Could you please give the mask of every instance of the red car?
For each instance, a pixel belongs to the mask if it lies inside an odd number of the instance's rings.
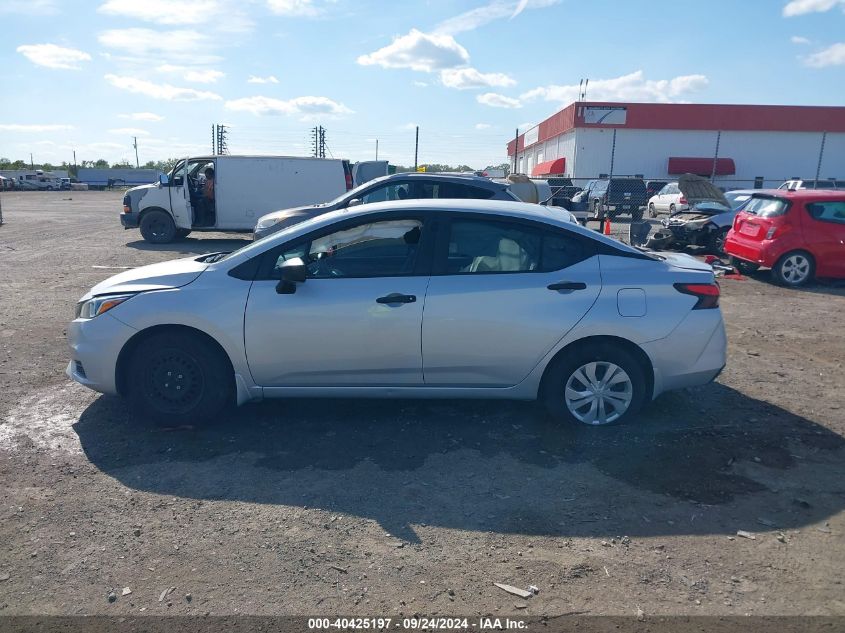
[[[776,281],[784,285],[798,287],[817,277],[845,278],[845,191],[800,189],[779,191],[775,193],[756,194],[737,214],[725,242],[725,252],[730,255],[735,265],[743,272],[751,272],[762,266],[770,268]]]

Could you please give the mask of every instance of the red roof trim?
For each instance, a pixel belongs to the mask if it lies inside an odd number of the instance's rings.
[[[532,176],[560,175],[565,173],[565,157],[552,160],[537,164],[532,170]]]
[[[630,129],[756,131],[820,132],[845,133],[845,107],[819,106],[741,105],[713,104],[669,104],[602,102],[575,102],[542,122],[539,127],[538,144],[575,128],[626,128]],[[626,123],[622,125],[584,124],[583,110],[585,106],[602,106],[627,107]],[[513,155],[515,142],[511,140],[507,147],[509,155]],[[520,152],[524,149],[524,135],[520,135],[518,139]]]

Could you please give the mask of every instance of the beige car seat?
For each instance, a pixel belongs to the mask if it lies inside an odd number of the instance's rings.
[[[528,254],[519,245],[516,241],[506,238],[500,238],[498,246],[498,251],[496,256],[480,256],[475,258],[468,268],[466,272],[512,272],[533,269],[533,265],[528,267]]]

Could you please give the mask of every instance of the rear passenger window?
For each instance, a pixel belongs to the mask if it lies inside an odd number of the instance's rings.
[[[541,270],[545,272],[559,270],[572,265],[586,258],[585,245],[579,240],[565,235],[554,233],[547,233],[543,235],[542,246]]]
[[[845,224],[845,201],[830,201],[826,202],[818,202],[806,204],[807,210],[813,219],[824,222],[830,222],[834,223]]]

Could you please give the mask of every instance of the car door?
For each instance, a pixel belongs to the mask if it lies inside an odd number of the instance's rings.
[[[565,229],[535,222],[519,221],[467,213],[454,215],[439,226],[434,269],[426,296],[422,332],[424,377],[426,386],[506,387],[519,383],[572,327],[589,311],[601,289],[599,266],[593,241]]]
[[[190,191],[190,182],[188,176],[189,169],[197,166],[195,162],[189,163],[188,159],[183,160],[178,163],[172,173],[173,175],[172,179],[168,184],[168,189],[170,196],[170,202],[171,210],[176,226],[180,228],[190,228],[193,223],[193,218]]]
[[[831,200],[808,202],[805,206],[806,213],[802,216],[802,234],[808,248],[816,257],[816,274],[821,277],[845,277],[845,197],[841,200]]]
[[[244,318],[244,339],[248,363],[255,383],[267,387],[316,386],[413,386],[422,384],[421,335],[422,312],[430,268],[428,227],[421,214],[378,214],[346,220],[270,250],[263,257],[259,271],[250,291]],[[305,282],[297,284],[292,294],[278,294],[277,289],[281,263],[298,256],[307,263],[308,273]]]

